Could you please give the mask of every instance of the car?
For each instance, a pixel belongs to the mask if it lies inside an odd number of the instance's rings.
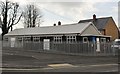
[[[120,39],[115,39],[113,43],[112,47],[116,49],[120,49]]]
[[[116,54],[118,54],[120,50],[120,39],[115,39],[113,42],[113,44],[111,46],[115,53]]]

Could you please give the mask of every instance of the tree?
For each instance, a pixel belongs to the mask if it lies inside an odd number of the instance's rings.
[[[25,10],[23,14],[24,22],[25,26],[27,26],[27,28],[33,27],[37,27],[38,25],[38,28],[41,23],[41,18],[42,16],[38,8],[36,7],[34,6],[36,5],[27,5]]]
[[[7,0],[4,2],[1,1],[0,4],[0,9],[1,7],[0,11],[1,9],[0,14],[0,19],[1,23],[0,26],[1,24],[0,28],[2,29],[2,37],[9,32],[9,31],[11,27],[11,32],[12,30],[13,25],[15,25],[20,21],[22,14],[21,12],[21,15],[18,11],[19,7],[19,4],[18,3],[14,3]]]

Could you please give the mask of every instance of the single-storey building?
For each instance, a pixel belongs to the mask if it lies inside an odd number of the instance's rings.
[[[63,25],[53,26],[41,27],[31,28],[27,28],[17,29],[10,32],[4,36],[4,42],[6,42],[5,46],[6,45],[10,47],[24,47],[24,43],[28,43],[32,42],[37,43],[43,43],[42,46],[43,44],[42,48],[44,49],[44,46],[46,42],[48,43],[52,42],[57,43],[75,43],[77,42],[82,43],[95,42],[93,43],[100,42],[105,42],[110,41],[110,36],[106,36],[102,35],[94,25],[92,22],[86,22],[82,23],[78,23]],[[50,45],[49,43],[48,45]]]

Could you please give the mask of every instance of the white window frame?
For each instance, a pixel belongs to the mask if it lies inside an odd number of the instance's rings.
[[[8,37],[6,37],[5,36],[4,41],[8,42]]]
[[[88,43],[88,37],[83,37],[83,43]],[[85,41],[85,39],[86,39],[86,40]]]
[[[20,42],[24,41],[23,40],[23,37],[17,37],[17,41]]]
[[[107,42],[106,41],[106,38],[102,38],[99,40],[103,43]]]
[[[30,42],[31,40],[31,36],[24,36],[24,41],[26,42]]]
[[[71,43],[76,42],[76,36],[67,36],[67,43]]]
[[[54,42],[57,43],[62,43],[62,36],[55,36],[54,38]]]
[[[38,36],[34,36],[33,39],[34,42],[40,42],[40,37]]]

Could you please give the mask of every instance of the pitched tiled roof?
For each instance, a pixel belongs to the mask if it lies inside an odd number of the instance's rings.
[[[91,23],[93,22],[87,22],[83,23],[78,23],[65,25],[55,26],[44,27],[30,28],[17,29],[12,31],[5,35],[31,35],[44,34],[42,35],[47,34],[64,34],[77,33],[82,33],[88,26],[92,24],[92,26],[95,26]],[[97,28],[96,31],[98,31]]]
[[[97,28],[98,29],[104,29],[105,26],[109,19],[113,17],[105,17],[101,18],[96,18],[95,23],[93,19],[81,20],[77,23],[89,22],[93,22]]]

